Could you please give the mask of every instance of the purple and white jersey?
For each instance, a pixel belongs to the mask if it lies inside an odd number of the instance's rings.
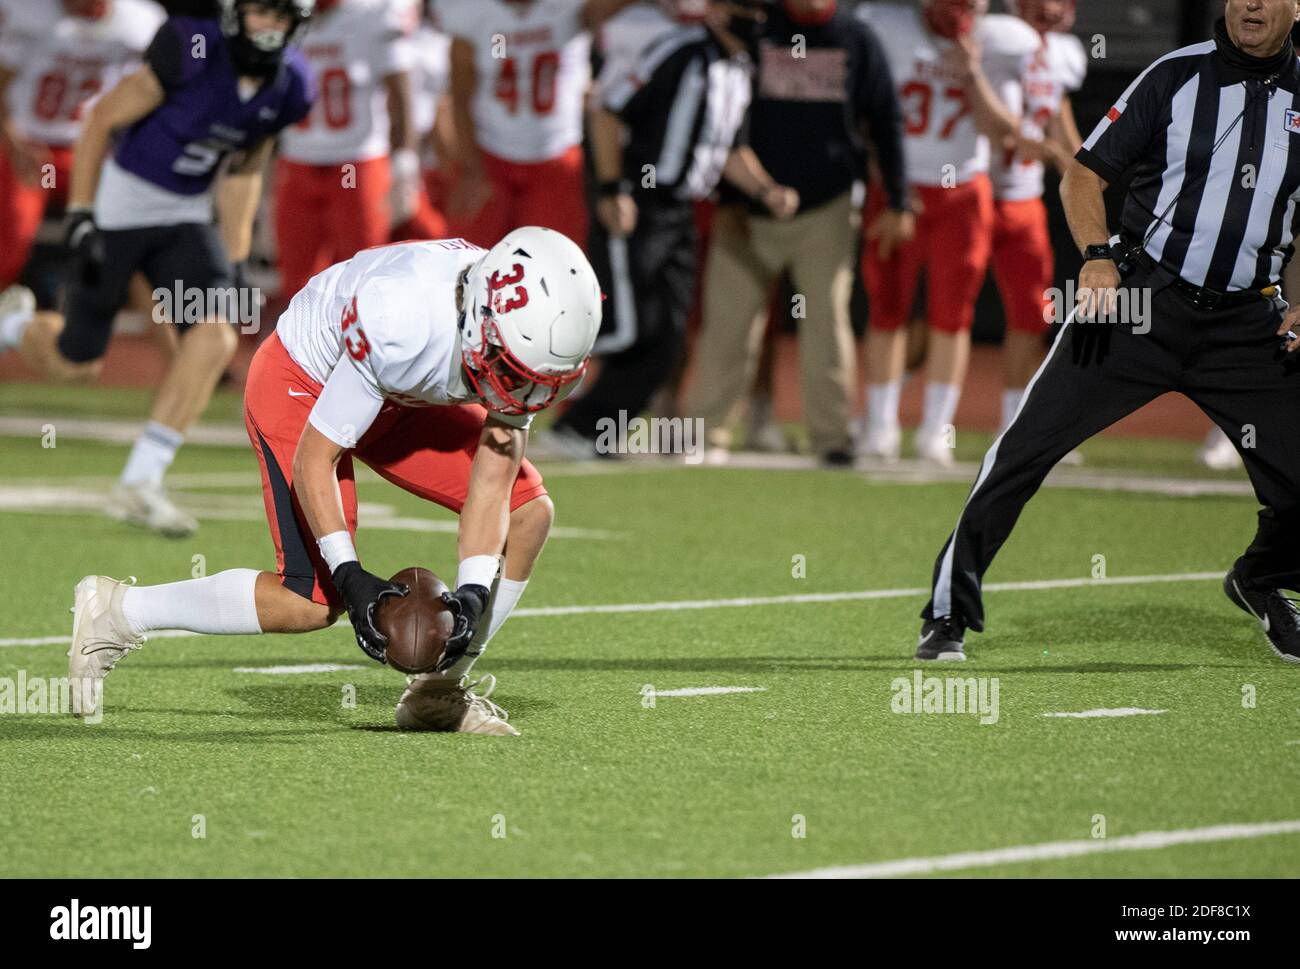
[[[160,225],[145,212],[125,213],[108,190],[126,185],[137,204],[142,197],[154,203],[159,190],[176,204],[166,207],[190,212],[211,210],[211,188],[221,160],[232,152],[243,151],[299,121],[310,111],[315,92],[307,63],[296,47],[287,48],[280,70],[253,91],[241,83],[217,21],[193,17],[172,17],[161,26],[146,54],[146,61],[161,83],[167,100],[120,134],[111,158],[105,165],[95,212],[108,207],[108,221],[124,229],[122,215],[135,224]]]

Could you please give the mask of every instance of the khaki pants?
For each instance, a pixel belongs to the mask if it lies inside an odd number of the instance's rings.
[[[685,406],[685,414],[703,419],[710,446],[725,447],[730,444],[729,422],[753,381],[762,346],[769,296],[773,282],[784,269],[790,270],[795,293],[802,297],[802,317],[798,323],[804,416],[815,452],[850,449],[850,404],[855,378],[855,357],[849,310],[853,276],[855,231],[848,192],[788,222],[749,216],[737,207],[720,208],[715,218],[703,283],[703,326],[696,346],[694,376]]]

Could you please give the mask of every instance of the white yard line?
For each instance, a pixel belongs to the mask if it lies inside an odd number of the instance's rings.
[[[671,611],[817,603],[905,598],[928,595],[930,589],[914,588],[798,594],[775,596],[696,600],[672,600],[659,602],[524,608],[515,610],[513,617],[530,617]],[[1030,591],[1212,580],[1222,578],[1220,571],[1176,574],[1110,577],[1103,579],[1081,578],[992,583],[984,585],[984,592]]]
[[[855,865],[836,866],[770,876],[776,878],[884,878],[983,868],[1028,862],[1063,859],[1098,853],[1158,849],[1181,845],[1239,840],[1276,835],[1300,833],[1300,819],[1274,822],[1224,824],[1198,828],[1148,832],[1115,838],[1049,842],[996,849]]]
[[[655,690],[648,694],[657,697],[694,697],[744,693],[763,692],[767,689],[763,687],[738,687],[713,686],[707,687],[684,688],[668,690]]]
[[[1147,709],[1132,707],[1122,708],[1103,708],[1074,712],[1050,712],[1042,713],[1041,717],[1052,718],[1075,718],[1079,719],[1098,718],[1124,717],[1142,715],[1153,715],[1162,714],[1169,711],[1162,709]]]
[[[23,485],[0,485],[0,511],[8,512],[50,514],[101,514],[104,500],[103,490],[79,485]],[[202,494],[191,491],[181,491],[176,494],[178,504],[202,521],[238,521],[261,522],[265,520],[263,501],[255,492],[244,494]],[[460,526],[457,519],[429,519],[397,515],[395,506],[361,501],[359,508],[361,526],[367,530],[384,530],[426,533],[456,534]],[[547,535],[556,539],[615,540],[625,537],[625,532],[555,525]]]
[[[736,452],[722,468],[704,464],[687,466],[681,457],[630,456],[618,461],[572,461],[549,458],[543,445],[537,448],[534,458],[545,474],[557,477],[582,477],[678,470],[749,470],[798,471],[818,469],[818,459],[807,455]],[[1044,486],[1185,496],[1210,495],[1250,496],[1253,492],[1243,474],[1228,478],[1183,478],[1087,468],[1056,467],[1047,477]],[[39,439],[52,424],[60,437],[130,445],[139,436],[142,420],[17,416],[0,416],[0,435]],[[974,478],[979,466],[963,462],[942,470],[911,458],[889,465],[860,460],[855,472],[871,482],[903,484],[957,482],[967,484]],[[240,424],[199,425],[187,432],[187,446],[248,447],[247,433]]]
[[[908,598],[927,595],[929,588],[904,588],[898,589],[849,591],[844,592],[701,600],[674,600],[654,602],[519,608],[512,613],[512,618],[547,617],[598,614],[659,612],[691,610]],[[1104,587],[1219,580],[1223,575],[1218,572],[1195,572],[1172,574],[1110,577],[1103,579],[1081,578],[990,583],[983,586],[986,593],[1009,591],[1035,591],[1095,587]],[[0,638],[0,648],[62,644],[70,642],[66,636]],[[199,635],[183,631],[165,630],[148,633],[151,638],[169,638]],[[340,620],[339,625],[347,625],[346,620]]]
[[[237,667],[232,670],[238,673],[251,673],[273,675],[286,675],[333,672],[364,669],[361,665],[328,663],[318,663],[314,664],[288,665],[276,665],[264,667]]]

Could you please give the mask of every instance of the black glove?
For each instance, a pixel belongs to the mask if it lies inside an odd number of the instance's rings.
[[[406,596],[410,590],[405,586],[385,580],[366,571],[355,561],[340,564],[332,573],[332,581],[345,602],[350,620],[355,630],[358,645],[367,655],[381,663],[386,663],[385,650],[388,641],[374,626],[374,613],[379,602],[386,596]]]
[[[103,239],[94,221],[93,212],[89,209],[73,209],[68,212],[65,220],[64,237],[64,244],[74,257],[83,285],[93,287],[98,284],[104,257]]]
[[[1109,353],[1113,324],[1102,314],[1100,320],[1096,317],[1085,318],[1082,314],[1078,314],[1072,325],[1071,342],[1072,362],[1078,367],[1087,367],[1092,364],[1102,365]]]
[[[487,587],[472,584],[462,586],[454,593],[444,592],[440,597],[454,617],[453,635],[446,641],[443,657],[436,668],[438,672],[445,671],[465,655],[476,633],[481,615],[486,607],[490,593]]]

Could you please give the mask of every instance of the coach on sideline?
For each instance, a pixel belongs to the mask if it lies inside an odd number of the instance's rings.
[[[1060,188],[1070,228],[1086,260],[1079,278],[1078,303],[1029,386],[1014,420],[989,448],[957,524],[937,560],[916,658],[964,660],[964,630],[984,630],[981,579],[1028,501],[1053,465],[1081,442],[1166,391],[1179,391],[1195,402],[1237,445],[1261,505],[1255,539],[1224,578],[1224,590],[1234,604],[1260,621],[1275,654],[1300,663],[1300,612],[1278,589],[1300,589],[1300,357],[1290,327],[1300,328],[1300,309],[1289,311],[1277,284],[1292,248],[1296,204],[1300,199],[1300,69],[1289,31],[1300,16],[1300,0],[1227,0],[1213,39],[1164,55],[1139,76],[1085,141]],[[1132,169],[1118,236],[1107,231],[1102,191]]]

